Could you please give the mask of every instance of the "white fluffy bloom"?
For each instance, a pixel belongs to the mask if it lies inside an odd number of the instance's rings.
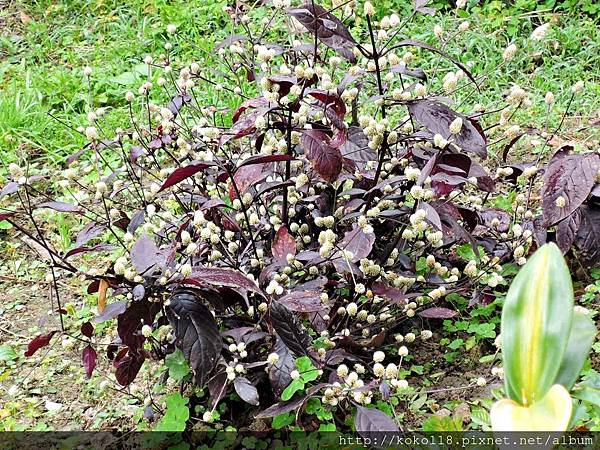
[[[517,50],[517,46],[515,44],[511,44],[504,50],[503,55],[503,59],[507,61],[513,59],[516,54]]]
[[[373,355],[373,361],[377,362],[378,363],[382,362],[385,358],[385,353],[381,351],[376,351]]]
[[[550,27],[550,23],[546,23],[537,27],[532,33],[530,37],[533,41],[539,41],[543,39],[546,35]]]
[[[91,126],[85,129],[85,134],[87,139],[90,140],[94,140],[98,139],[98,133],[96,128]]]
[[[463,125],[463,121],[462,118],[458,117],[450,124],[449,129],[449,131],[453,134],[459,134],[461,130]]]
[[[458,30],[461,32],[463,32],[467,31],[470,27],[470,22],[468,21],[464,21],[459,25]]]

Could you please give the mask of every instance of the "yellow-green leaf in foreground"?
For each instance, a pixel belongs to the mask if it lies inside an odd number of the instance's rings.
[[[507,395],[511,399],[525,406],[530,405],[544,397],[555,381],[565,350],[570,332],[573,310],[573,292],[570,274],[560,249],[552,242],[539,248],[515,277],[509,289],[503,308],[501,326],[503,362]]]
[[[498,432],[503,431],[507,432],[514,431],[566,431],[569,424],[572,408],[572,401],[568,391],[562,385],[556,384],[549,389],[545,396],[527,408],[510,399],[504,399],[497,402],[491,408],[490,415],[492,430]]]

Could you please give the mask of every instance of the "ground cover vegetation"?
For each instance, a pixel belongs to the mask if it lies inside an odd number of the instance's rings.
[[[491,429],[490,410],[496,399],[515,409],[534,404],[552,389],[574,403],[570,416],[556,421],[566,428],[599,429],[598,352],[588,328],[579,369],[564,381],[548,368],[535,373],[541,381],[524,400],[510,390],[521,377],[513,367],[505,387],[505,368],[519,357],[513,340],[503,356],[500,323],[503,304],[521,305],[507,288],[538,247],[565,255],[558,265],[574,286],[561,305],[588,324],[596,320],[599,272],[598,31],[593,3],[576,15],[566,2],[527,11],[527,2],[499,12],[498,2],[429,3],[423,2],[274,2],[187,5],[164,3],[98,4],[84,15],[72,3],[11,5],[1,19],[15,28],[2,36],[0,133],[4,180],[0,197],[0,216],[6,260],[1,273],[6,298],[1,332],[12,341],[1,346],[1,379],[8,395],[0,414],[4,429],[101,428],[113,426],[145,430],[308,430],[335,431]],[[66,407],[57,390],[33,382],[48,376],[74,376],[87,405],[62,424],[56,416]],[[556,360],[567,358],[571,315],[566,315]],[[119,401],[132,407],[119,418]],[[32,297],[19,294],[27,282]],[[554,305],[540,294],[538,305]]]

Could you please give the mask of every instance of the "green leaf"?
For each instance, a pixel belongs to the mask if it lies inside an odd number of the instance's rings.
[[[177,349],[176,351],[166,356],[165,361],[165,365],[169,371],[169,377],[176,381],[181,381],[189,372],[189,366],[181,350]]]
[[[572,391],[572,396],[578,399],[595,405],[600,407],[600,389],[594,388],[590,386],[583,386]]]
[[[18,356],[13,347],[9,345],[3,345],[1,346],[0,347],[0,361],[10,361],[14,360],[18,358]]]
[[[110,82],[126,86],[132,85],[138,82],[139,78],[148,74],[148,66],[145,64],[139,64],[134,67],[132,71],[125,72],[117,76],[110,78]]]
[[[493,355],[486,355],[480,358],[479,361],[479,362],[484,364],[487,363],[494,361],[496,355],[492,354]]]
[[[295,379],[297,380],[292,380],[292,381],[286,388],[283,392],[281,396],[282,400],[286,401],[292,398],[295,393],[300,390],[304,389],[304,383],[302,379]]]
[[[185,431],[186,423],[189,418],[188,399],[181,396],[181,393],[172,393],[165,397],[166,405],[166,410],[164,415],[157,424],[155,431],[161,431],[178,432]]]
[[[1,222],[0,220],[0,230],[8,230],[12,228],[12,224],[10,223],[6,220],[2,220]]]
[[[506,393],[509,398],[525,406],[530,405],[543,398],[555,381],[566,347],[571,326],[573,307],[573,290],[569,270],[561,252],[555,244],[549,243],[539,248],[520,271],[509,288],[503,308],[501,324],[502,346]]]
[[[295,414],[291,412],[281,414],[274,417],[272,421],[272,427],[275,429],[280,429],[289,425],[293,423],[295,419]]]
[[[576,382],[588,356],[597,332],[594,322],[584,313],[578,311],[573,313],[573,322],[566,349],[556,378],[555,383],[561,384],[570,390]]]
[[[308,356],[303,356],[296,359],[295,364],[298,369],[300,372],[307,371],[313,368],[314,368],[313,364]]]
[[[451,349],[454,350],[455,350],[459,348],[463,345],[464,341],[464,340],[459,338],[454,340],[447,346]]]
[[[454,419],[449,416],[441,416],[433,415],[428,418],[423,424],[423,431],[428,432],[441,432],[458,431],[462,431],[462,424],[458,420]]]
[[[313,381],[318,378],[319,374],[318,375],[318,370],[312,363],[311,359],[307,356],[303,356],[295,360],[295,364],[297,368],[300,373],[302,381],[306,383]]]
[[[311,397],[308,401],[306,405],[306,410],[305,408],[306,413],[316,415],[319,420],[323,422],[324,421],[331,420],[333,417],[332,412],[324,407],[320,399],[316,397]]]
[[[319,432],[323,431],[327,431],[332,432],[336,431],[336,425],[333,423],[329,423],[325,424],[321,424],[318,430]]]
[[[471,421],[474,423],[483,427],[490,427],[490,417],[488,412],[484,408],[478,407],[474,407],[471,412]]]
[[[469,261],[473,260],[478,261],[480,255],[485,254],[485,250],[480,245],[478,248],[479,255],[477,255],[474,250],[471,244],[467,243],[456,247],[456,252],[459,257],[465,261]]]

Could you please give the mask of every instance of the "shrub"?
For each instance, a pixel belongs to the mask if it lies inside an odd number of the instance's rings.
[[[194,63],[177,68],[170,42],[161,58],[147,57],[148,79],[136,93],[125,94],[132,122],[113,132],[102,128],[102,111],[89,112],[90,125],[82,131],[90,142],[69,159],[59,181],[11,164],[11,178],[0,193],[6,203],[0,218],[44,247],[52,261],[49,279],[55,287],[62,332],[81,342],[88,377],[94,371],[101,339],[93,325],[116,319],[116,334],[105,349],[121,386],[131,385],[146,361],[167,359],[171,378],[194,382],[192,405],[205,422],[242,427],[256,418],[274,418],[273,427],[302,422],[298,410],[321,414],[324,426],[338,426],[356,409],[355,428],[396,429],[393,420],[370,404],[388,412],[412,391],[403,362],[432,332],[423,326],[458,315],[450,294],[462,296],[475,305],[503,294],[505,264],[523,265],[530,250],[547,240],[556,240],[565,253],[574,246],[582,264],[596,264],[598,257],[596,182],[600,162],[597,154],[570,155],[564,146],[541,171],[539,161],[501,165],[492,176],[482,164],[488,155],[490,133],[505,157],[521,136],[543,133],[510,124],[512,114],[532,104],[526,92],[516,85],[509,92],[498,123],[482,124],[498,115],[481,107],[451,106],[448,97],[479,89],[478,80],[466,67],[443,50],[402,35],[403,23],[397,15],[376,18],[372,4],[341,3],[329,9],[310,2],[296,8],[280,0],[257,20],[253,11],[228,10],[232,20],[245,34],[234,34],[214,49],[226,71]],[[98,294],[98,315],[76,331],[68,327],[56,279],[67,274],[83,275],[90,282],[86,292]],[[46,211],[71,214],[80,226],[74,246],[56,251],[41,224]],[[453,65],[436,91],[426,72],[415,65],[409,48],[434,54],[437,68]],[[247,405],[234,418],[220,420],[218,403],[235,391],[231,401]],[[31,340],[27,355],[48,344],[58,330],[52,330]],[[510,45],[503,53],[508,62],[518,49]],[[164,107],[153,102],[167,92],[170,98]],[[200,102],[207,90],[213,92],[212,101]],[[169,397],[175,405],[186,404],[180,397]],[[555,134],[544,134],[543,149]],[[416,11],[431,13],[420,1]]]

